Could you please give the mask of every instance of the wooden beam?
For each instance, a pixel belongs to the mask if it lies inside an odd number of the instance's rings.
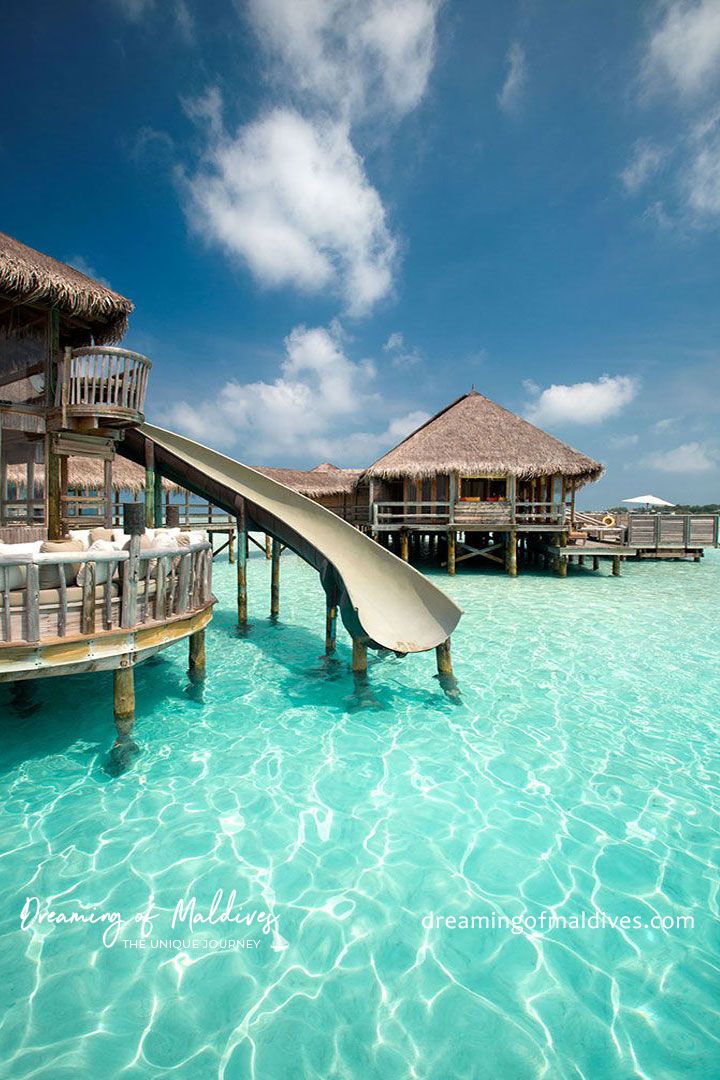
[[[153,527],[160,528],[163,526],[163,497],[162,476],[155,470],[153,486]]]

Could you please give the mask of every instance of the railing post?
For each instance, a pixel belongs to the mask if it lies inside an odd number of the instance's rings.
[[[121,627],[127,629],[131,628],[136,624],[137,604],[137,592],[139,569],[140,538],[145,529],[143,522],[143,515],[146,508],[140,503],[124,503],[123,508],[123,531],[131,536],[128,547],[128,558],[124,566],[121,608]],[[147,592],[148,584],[146,580],[146,590],[145,601],[147,605]]]
[[[31,561],[26,567],[26,595],[25,599],[26,609],[26,625],[25,636],[27,641],[33,643],[38,641],[40,636],[39,619],[39,569],[37,564]],[[64,572],[64,568],[60,566],[60,572]]]

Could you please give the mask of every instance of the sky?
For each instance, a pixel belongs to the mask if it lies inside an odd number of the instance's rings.
[[[94,3],[26,1],[3,12],[5,93],[0,106],[0,229],[110,284],[137,305],[126,343],[153,359],[147,416],[251,464],[366,466],[427,417],[473,387],[606,464],[606,476],[582,494],[581,505],[598,506],[649,492],[678,503],[720,500],[720,0],[310,0],[98,0]]]

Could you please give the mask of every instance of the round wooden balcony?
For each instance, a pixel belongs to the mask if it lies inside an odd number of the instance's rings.
[[[151,361],[143,355],[119,348],[106,346],[93,346],[72,350],[67,348],[59,364],[54,406],[48,417],[48,430],[69,430],[88,432],[110,428],[125,428],[141,424],[144,419],[144,402]]]

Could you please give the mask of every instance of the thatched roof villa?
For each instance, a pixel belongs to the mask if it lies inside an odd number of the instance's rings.
[[[494,549],[514,545],[519,533],[562,533],[569,528],[576,489],[601,477],[602,465],[472,389],[445,407],[370,466],[362,475],[361,484],[367,485],[372,530],[376,533],[441,532],[448,535],[453,550],[458,532],[477,534],[506,534],[501,541],[481,545],[465,544],[474,552],[501,561]],[[454,558],[452,549],[447,564],[452,567]]]

